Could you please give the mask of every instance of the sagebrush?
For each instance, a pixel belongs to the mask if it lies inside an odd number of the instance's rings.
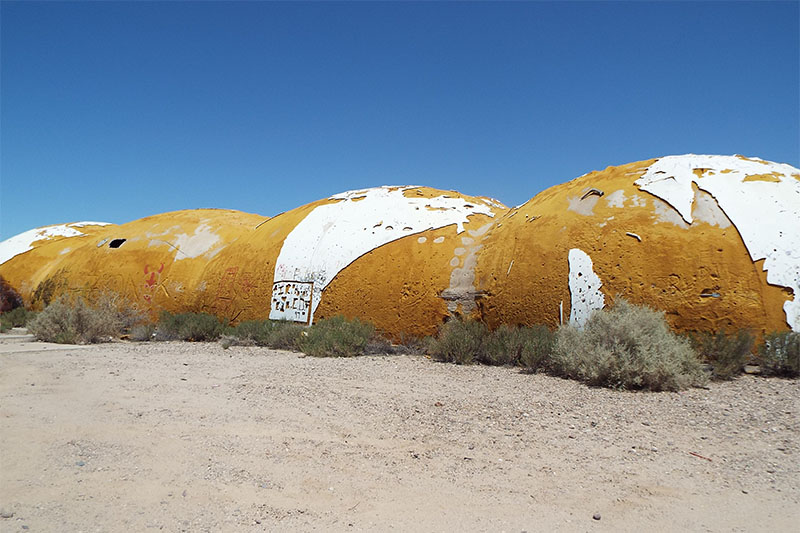
[[[695,350],[701,358],[711,365],[713,378],[719,380],[729,380],[741,373],[751,354],[754,342],[754,337],[748,330],[742,329],[730,334],[723,329],[715,333],[704,332],[692,335],[691,340]]]
[[[300,324],[287,321],[256,320],[242,322],[226,332],[229,344],[245,344],[270,347],[276,349],[297,350],[301,333],[306,328]]]
[[[4,332],[14,327],[23,327],[36,316],[37,313],[30,311],[23,307],[18,307],[0,314],[0,332]]]
[[[173,314],[167,311],[162,311],[155,332],[155,340],[179,340],[197,342],[217,340],[223,335],[228,323],[220,321],[216,316],[206,313],[198,313],[190,312]]]
[[[594,385],[623,389],[678,390],[703,384],[706,378],[700,363],[688,340],[673,333],[670,329],[662,313],[646,307],[631,304],[624,300],[619,300],[612,308],[594,311],[582,329],[564,325],[557,331],[555,346],[550,363],[552,372]]]
[[[40,341],[72,344],[106,342],[127,332],[134,325],[143,319],[144,315],[136,306],[118,295],[108,292],[101,292],[87,300],[82,296],[65,294],[52,301],[46,308],[27,324],[28,330]]]
[[[357,318],[349,319],[341,315],[321,320],[304,331],[299,340],[299,349],[308,355],[320,357],[350,357],[364,354],[366,347],[375,334],[375,328],[371,323],[363,321]]]
[[[479,321],[465,320],[458,318],[449,321],[442,326],[437,336],[431,340],[428,350],[432,358],[438,361],[449,362],[460,364],[471,364],[485,359],[485,353],[486,343],[489,332],[485,324]]]
[[[763,343],[759,348],[759,358],[762,374],[787,377],[800,377],[800,332],[787,331],[789,332],[772,333],[766,336]]]

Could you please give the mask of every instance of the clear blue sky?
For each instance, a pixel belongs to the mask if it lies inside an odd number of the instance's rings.
[[[185,208],[218,207],[272,215],[343,190],[388,184],[419,184],[497,198],[508,205],[518,205],[548,187],[596,169],[662,155],[686,153],[739,153],[800,166],[800,13],[798,2],[598,3],[118,3],[1,2],[0,240],[41,225],[87,219],[121,223],[152,214]]]

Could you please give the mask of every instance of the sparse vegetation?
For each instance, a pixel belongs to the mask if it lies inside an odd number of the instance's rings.
[[[113,293],[103,292],[88,302],[83,297],[64,295],[57,298],[32,320],[27,324],[29,331],[40,341],[72,344],[106,342],[128,331],[134,324],[142,319],[142,313],[128,301]]]
[[[468,320],[456,319],[449,321],[443,325],[438,334],[429,344],[429,353],[436,361],[450,362],[458,364],[470,364],[483,360],[486,340],[489,333],[486,325],[481,322]]]
[[[740,330],[733,334],[728,334],[724,329],[716,333],[704,332],[690,336],[695,350],[702,360],[706,361],[711,365],[713,378],[717,380],[729,380],[741,373],[751,354],[754,342],[754,336],[747,330]]]
[[[227,325],[219,320],[216,316],[205,313],[180,313],[174,314],[167,311],[162,311],[155,332],[155,340],[178,340],[199,342],[206,341],[217,341],[225,331]]]
[[[762,374],[787,377],[800,377],[800,333],[789,331],[769,334],[759,348],[759,358]]]
[[[149,341],[154,339],[156,329],[156,325],[151,323],[146,324],[140,324],[133,327],[130,332],[129,338],[134,341]]]
[[[305,328],[299,324],[287,321],[254,320],[243,322],[226,331],[227,345],[238,344],[264,346],[276,349],[296,350],[301,333]]]
[[[350,357],[364,354],[367,345],[373,337],[375,332],[374,326],[357,318],[348,319],[340,315],[321,320],[305,330],[299,339],[299,348],[308,355],[319,357]]]
[[[566,326],[557,330],[555,346],[550,363],[552,372],[590,384],[622,389],[677,390],[701,384],[705,379],[701,366],[688,340],[672,333],[662,313],[646,307],[633,305],[620,299],[613,308],[594,311],[582,329]]]
[[[36,316],[37,313],[28,310],[23,307],[16,307],[13,309],[0,314],[0,332],[4,332],[9,330],[14,327],[23,327]]]

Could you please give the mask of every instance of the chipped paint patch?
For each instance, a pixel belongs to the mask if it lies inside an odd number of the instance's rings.
[[[568,259],[569,265],[569,288],[571,296],[570,325],[582,328],[593,311],[604,307],[604,295],[600,290],[602,283],[599,277],[594,273],[592,260],[589,255],[577,248],[569,249]]]
[[[108,223],[88,222],[75,222],[75,223],[55,225],[38,228],[26,231],[10,238],[4,241],[0,242],[0,265],[14,257],[24,253],[33,249],[33,244],[39,241],[60,238],[66,238],[84,236],[85,234],[75,229],[88,226],[94,226],[109,225]]]
[[[221,250],[220,236],[212,231],[212,228],[206,223],[201,223],[191,235],[184,233],[175,236],[173,245],[179,252],[174,260],[179,260],[189,258],[195,258],[205,254],[209,259]]]
[[[594,215],[593,209],[600,199],[599,195],[592,194],[588,196],[575,196],[567,198],[568,204],[567,209],[586,216],[590,216]]]
[[[684,221],[679,212],[674,209],[671,205],[659,199],[654,199],[653,204],[653,210],[656,216],[656,222],[671,223],[683,229],[688,229],[689,225]]]
[[[446,195],[431,196],[413,187],[385,187],[346,192],[330,197],[338,202],[317,206],[294,228],[284,241],[275,265],[274,282],[313,282],[313,290],[310,299],[309,323],[313,323],[313,318],[324,290],[338,273],[358,258],[383,245],[408,235],[455,224],[459,233],[463,232],[469,216],[479,214],[495,217],[488,205],[473,205],[463,198]],[[273,307],[270,312],[270,319],[293,318],[290,314]],[[383,222],[385,230],[373,231],[373,225]],[[433,243],[443,242],[444,237],[437,237]],[[363,197],[357,202],[352,202],[353,197]]]
[[[694,219],[724,229],[731,226],[731,222],[719,206],[719,205],[712,195],[702,190],[698,189],[695,194],[695,198],[692,211],[692,215]]]
[[[620,189],[613,192],[609,194],[606,198],[607,206],[613,208],[624,208],[625,198],[624,190]]]
[[[787,322],[794,331],[800,331],[800,233],[797,229],[800,218],[800,183],[791,178],[799,171],[792,166],[739,156],[690,155],[670,156],[657,160],[635,184],[672,205],[687,223],[692,224],[695,199],[693,184],[713,196],[721,210],[736,227],[753,262],[763,259],[768,283],[792,289],[795,298],[785,302],[783,306]],[[747,180],[748,176],[778,176],[780,181]],[[693,171],[698,168],[707,169],[699,180]]]

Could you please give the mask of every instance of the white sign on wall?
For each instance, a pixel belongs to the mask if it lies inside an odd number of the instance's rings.
[[[286,320],[308,324],[310,316],[313,291],[313,282],[289,281],[274,281],[273,286],[271,304],[271,309],[269,317],[272,320]]]

